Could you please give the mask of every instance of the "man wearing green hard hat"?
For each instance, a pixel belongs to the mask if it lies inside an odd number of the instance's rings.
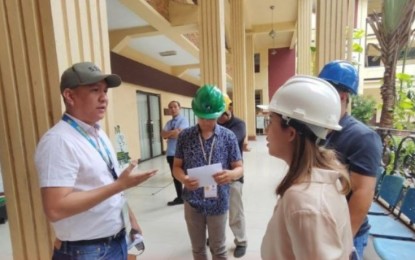
[[[192,108],[199,121],[195,126],[183,130],[178,138],[173,167],[173,173],[176,179],[184,184],[183,198],[186,223],[192,246],[192,250],[194,259],[207,259],[206,242],[206,228],[208,233],[210,249],[214,259],[227,259],[226,236],[226,227],[229,205],[230,183],[240,178],[243,174],[242,160],[235,134],[228,129],[217,124],[217,118],[221,116],[225,109],[225,102],[222,92],[214,85],[203,85],[196,93],[192,101]]]

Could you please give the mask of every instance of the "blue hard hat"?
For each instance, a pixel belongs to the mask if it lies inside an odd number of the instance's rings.
[[[320,72],[319,77],[327,81],[336,86],[343,88],[348,91],[354,94],[357,94],[359,81],[359,77],[357,69],[353,66],[350,62],[342,60],[335,60],[326,64]]]

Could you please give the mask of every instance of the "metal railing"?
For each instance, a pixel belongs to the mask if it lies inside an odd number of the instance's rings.
[[[400,131],[395,129],[381,128],[374,128],[381,138],[383,146],[382,163],[385,170],[382,175],[381,178],[385,175],[389,174],[394,175],[399,175],[403,176],[406,180],[405,187],[415,187],[415,133],[410,131]]]

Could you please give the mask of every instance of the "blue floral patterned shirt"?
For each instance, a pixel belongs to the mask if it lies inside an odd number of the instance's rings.
[[[211,164],[221,163],[223,169],[231,169],[231,163],[242,160],[235,134],[230,130],[218,125],[216,125],[212,136],[206,140],[200,137],[202,141],[207,158],[213,148],[212,155]],[[181,159],[183,162],[182,168],[187,175],[187,169],[203,166],[208,164],[204,156],[199,137],[200,135],[199,124],[183,130],[179,135],[177,144],[175,157]],[[196,190],[190,191],[184,187],[182,198],[186,201],[199,212],[204,215],[220,215],[225,213],[229,207],[229,184],[218,185],[218,194],[217,198],[205,198],[203,186]],[[213,146],[212,145],[214,139],[216,139]]]

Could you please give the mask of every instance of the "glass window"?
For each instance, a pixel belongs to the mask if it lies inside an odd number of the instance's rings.
[[[183,107],[181,109],[181,113],[184,117],[188,119],[189,125],[189,126],[193,126],[197,123],[197,119],[195,115],[194,114],[193,110],[191,108],[187,108]]]

